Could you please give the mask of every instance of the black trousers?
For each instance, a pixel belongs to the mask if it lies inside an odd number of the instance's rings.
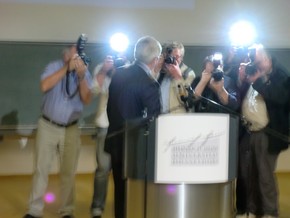
[[[113,137],[110,139],[111,145],[112,145],[110,150],[111,158],[111,163],[113,176],[114,184],[114,206],[115,218],[125,218],[125,202],[126,204],[125,195],[125,180],[123,176],[123,137]]]
[[[246,133],[239,144],[239,153],[238,172],[236,194],[236,205],[238,214],[251,213],[260,216],[265,215],[278,216],[278,188],[275,175],[275,171],[278,155],[276,154],[270,154],[268,150],[268,136],[262,131],[257,131],[259,132]]]

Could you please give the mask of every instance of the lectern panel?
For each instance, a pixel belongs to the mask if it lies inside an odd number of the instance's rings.
[[[196,184],[219,183],[229,181],[229,161],[230,115],[226,114],[209,114],[203,113],[196,114],[171,114],[159,116],[156,122],[156,134],[155,157],[155,183],[167,183],[171,184],[178,183]]]

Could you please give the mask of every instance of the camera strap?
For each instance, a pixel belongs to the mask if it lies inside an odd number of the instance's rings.
[[[71,72],[67,71],[66,76],[66,94],[68,95],[69,99],[71,99],[78,93],[79,89],[79,82],[77,85],[76,90],[75,88],[74,92],[71,93],[70,90],[70,81],[69,76],[70,78],[69,74],[73,72]]]

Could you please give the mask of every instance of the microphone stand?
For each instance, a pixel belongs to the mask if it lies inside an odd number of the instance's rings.
[[[203,96],[199,96],[200,99],[198,100],[202,100],[208,102],[213,106],[219,109],[222,109],[233,115],[238,116],[243,126],[247,127],[246,128],[252,125],[252,123],[246,120],[244,116],[241,114],[229,108],[214,101],[210,99]],[[281,139],[281,140],[290,144],[290,137],[279,132],[275,130],[265,126],[264,131],[267,133],[277,138]],[[195,94],[194,90],[190,87],[188,88],[192,93],[193,100],[194,98],[195,100]],[[192,103],[194,104],[194,100],[193,101]]]

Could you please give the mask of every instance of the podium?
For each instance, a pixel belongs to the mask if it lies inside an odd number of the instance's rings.
[[[124,157],[124,176],[126,180],[126,218],[133,218],[230,218],[234,217],[234,198],[237,161],[238,117],[229,114],[213,113],[194,113],[190,114],[173,114],[161,115],[155,120],[149,122],[145,125],[140,126],[137,121],[128,121],[126,125]]]

